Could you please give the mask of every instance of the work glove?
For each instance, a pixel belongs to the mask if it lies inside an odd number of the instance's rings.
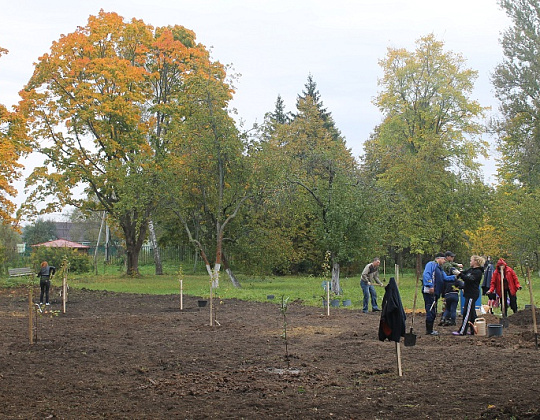
[[[459,270],[455,269],[453,269],[452,274],[456,276],[456,277],[460,275],[461,273]]]

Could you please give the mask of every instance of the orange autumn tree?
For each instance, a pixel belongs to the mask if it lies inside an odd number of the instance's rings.
[[[4,105],[0,104],[0,223],[6,225],[10,225],[16,222],[14,215],[16,207],[11,198],[17,195],[17,190],[13,187],[12,182],[21,176],[22,165],[18,162],[19,158],[23,156],[29,152],[29,147],[25,133],[25,127],[21,114],[17,111],[10,112]],[[0,57],[9,51],[0,47]]]
[[[40,58],[24,93],[24,105],[32,135],[38,143],[38,149],[44,156],[43,166],[37,167],[27,182],[33,189],[29,202],[43,201],[53,195],[57,200],[47,204],[46,211],[53,211],[65,205],[73,205],[84,210],[105,211],[119,226],[125,239],[128,275],[138,274],[138,256],[143,243],[147,237],[149,221],[158,204],[161,188],[168,188],[160,181],[165,159],[172,149],[167,134],[172,124],[181,125],[190,119],[185,103],[200,100],[185,90],[191,77],[214,77],[207,69],[221,66],[210,62],[209,54],[203,45],[196,43],[194,33],[180,26],[154,28],[137,19],[126,22],[117,13],[107,13],[102,10],[97,16],[90,16],[87,25],[53,43],[50,52]],[[76,190],[84,187],[88,197],[81,197]]]

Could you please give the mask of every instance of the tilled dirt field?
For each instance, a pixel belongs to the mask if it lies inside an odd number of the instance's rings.
[[[324,316],[322,308],[306,307],[297,302],[291,303],[287,312],[290,367],[286,361],[282,318],[277,300],[259,304],[228,299],[217,304],[216,318],[220,326],[209,327],[209,308],[198,308],[197,298],[184,298],[184,311],[179,311],[179,297],[124,294],[72,289],[65,314],[38,317],[37,342],[29,344],[27,291],[20,289],[0,290],[0,418],[13,419],[102,419],[179,419],[230,418],[363,419],[430,418],[461,419],[540,419],[540,351],[536,350],[530,310],[511,315],[502,337],[451,336],[451,327],[439,328],[441,337],[423,336],[423,315],[415,316],[416,347],[400,346],[404,376],[398,377],[395,343],[377,341],[379,314],[345,309],[333,309],[330,317]],[[486,315],[488,324],[499,322],[493,315]],[[59,311],[61,307],[58,297],[51,310]]]

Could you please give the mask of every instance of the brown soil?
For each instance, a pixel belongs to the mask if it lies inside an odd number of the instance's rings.
[[[197,298],[185,298],[183,311],[179,311],[179,297],[121,294],[83,290],[71,290],[66,314],[44,315],[38,318],[37,342],[29,345],[26,291],[22,290],[2,290],[0,294],[0,418],[129,419],[139,418],[158,419],[172,418],[195,419],[214,418],[379,419],[412,418],[525,419],[540,418],[539,390],[540,386],[540,351],[536,349],[530,312],[521,311],[511,317],[502,337],[451,336],[452,327],[439,328],[441,337],[423,336],[423,315],[416,315],[414,325],[417,341],[414,347],[400,346],[404,376],[398,377],[395,343],[377,340],[379,315],[346,309],[333,309],[330,317],[324,316],[322,308],[306,307],[297,302],[290,304],[287,314],[290,370],[285,359],[285,341],[282,337],[283,323],[277,300],[259,304],[228,299],[217,304],[217,326],[209,327],[209,308],[198,309]],[[485,315],[487,323],[499,322],[493,315]],[[58,312],[61,308],[58,297],[51,310]]]

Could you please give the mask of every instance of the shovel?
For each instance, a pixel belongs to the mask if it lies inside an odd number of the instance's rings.
[[[420,274],[419,265],[419,254],[417,257],[416,281],[415,287],[415,291],[413,303],[413,309],[411,319],[411,324],[410,331],[404,335],[404,346],[415,346],[416,342],[416,336],[413,332],[414,320],[417,298],[417,293],[419,281]]]
[[[501,294],[500,298],[502,315],[502,324],[504,328],[508,328],[509,324],[505,311],[506,307],[504,288],[504,269],[502,265],[498,268],[500,268],[501,280],[500,279],[501,285]]]

